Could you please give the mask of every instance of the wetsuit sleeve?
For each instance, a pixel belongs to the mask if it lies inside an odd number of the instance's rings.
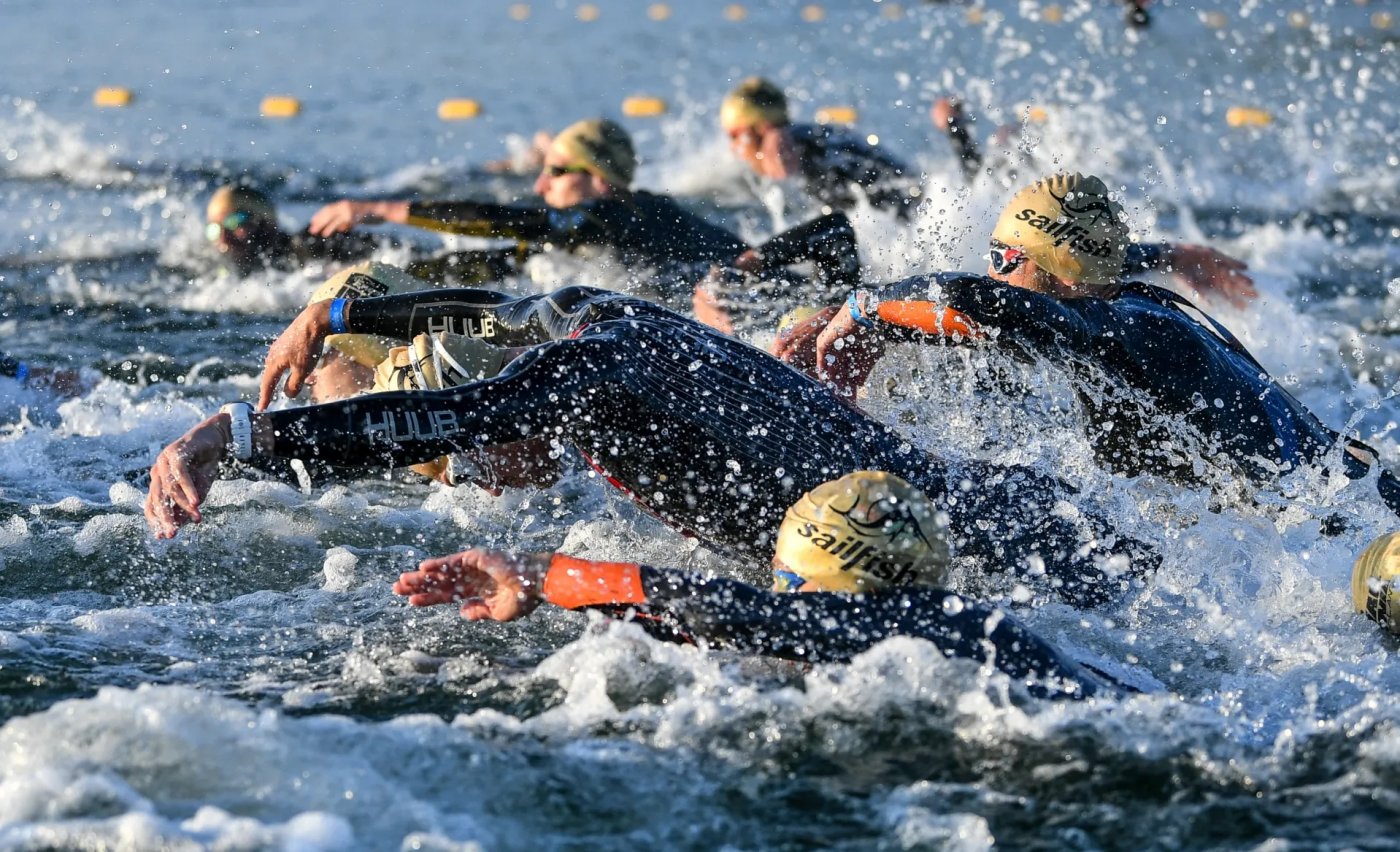
[[[506,205],[469,201],[410,202],[406,225],[442,232],[483,237],[499,237],[526,240],[548,239],[553,228],[550,218],[551,208],[543,205]]]
[[[347,329],[350,333],[375,334],[408,341],[418,334],[446,331],[482,339],[499,346],[525,346],[568,337],[593,316],[587,306],[590,299],[604,291],[583,287],[567,287],[551,293],[515,298],[496,291],[472,288],[427,290],[397,295],[353,300],[346,308]]]
[[[556,555],[544,582],[545,599],[564,607],[614,609],[625,604],[650,617],[664,619],[681,635],[748,652],[807,662],[845,662],[888,637],[903,636],[931,641],[944,655],[991,663],[1013,678],[1025,682],[1033,693],[1053,697],[1089,697],[1102,686],[1009,616],[946,591],[920,588],[857,596],[825,593],[777,594],[734,580],[628,563],[600,563]]]
[[[844,291],[857,286],[860,281],[860,257],[855,231],[846,214],[838,211],[821,216],[776,235],[756,248],[762,259],[763,269],[767,274],[790,264],[812,262],[818,280],[830,287]]]
[[[1077,314],[1067,311],[1056,299],[986,277],[962,273],[942,273],[929,276],[916,276],[875,291],[857,290],[856,299],[862,313],[885,338],[918,342],[946,342],[995,337],[999,346],[1018,348],[1029,354],[1043,353],[1051,345],[1079,349],[1092,345],[1094,333]]]
[[[630,352],[625,342],[601,332],[575,340],[557,340],[534,347],[512,362],[495,378],[437,391],[391,392],[364,395],[332,403],[262,413],[274,431],[273,447],[269,456],[256,455],[248,462],[262,469],[276,468],[279,459],[296,458],[338,467],[359,465],[383,467],[413,465],[455,452],[515,442],[566,429],[575,418],[587,418],[594,407],[593,394],[611,384],[622,384]]]
[[[965,179],[970,182],[977,174],[981,166],[982,156],[968,129],[968,122],[959,109],[950,118],[946,127],[946,131],[958,160]]]

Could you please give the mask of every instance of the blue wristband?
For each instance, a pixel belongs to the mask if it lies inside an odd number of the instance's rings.
[[[336,334],[343,334],[348,333],[348,328],[345,315],[346,308],[349,300],[345,298],[336,298],[332,300],[329,313],[329,318],[331,333]]]
[[[859,291],[853,290],[848,297],[846,304],[856,324],[864,328],[874,328],[874,323],[862,310],[858,296]]]
[[[16,365],[14,377],[21,387],[26,387],[30,374],[30,370],[29,365],[21,362]]]

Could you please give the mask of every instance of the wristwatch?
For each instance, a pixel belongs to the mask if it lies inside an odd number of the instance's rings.
[[[229,415],[231,426],[232,445],[234,457],[240,460],[250,459],[253,455],[253,440],[251,418],[253,407],[247,402],[233,402],[221,407],[220,412]]]

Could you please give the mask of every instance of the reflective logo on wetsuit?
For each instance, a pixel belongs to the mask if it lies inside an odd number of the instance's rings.
[[[410,314],[410,327],[417,327],[417,315],[420,310],[434,314],[442,313],[444,308],[449,309],[447,316],[431,315],[425,321],[427,332],[431,335],[443,332],[474,338],[491,338],[495,336],[497,322],[494,316],[487,314],[483,316],[461,316],[475,311],[490,310],[492,306],[463,302],[436,302],[415,306]]]
[[[460,434],[462,430],[456,413],[450,410],[435,410],[431,411],[390,411],[379,415],[369,414],[365,416],[364,431],[369,436],[379,436],[391,443],[412,440],[429,440],[447,438]]]
[[[1077,251],[1103,258],[1111,257],[1114,244],[1111,240],[1097,240],[1089,237],[1089,231],[1071,221],[1061,222],[1038,213],[1034,209],[1026,208],[1017,213],[1015,218],[1054,238],[1054,245],[1059,246],[1069,241],[1071,247]]]

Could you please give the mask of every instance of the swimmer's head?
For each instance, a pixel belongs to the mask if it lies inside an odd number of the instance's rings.
[[[629,134],[622,126],[608,119],[591,119],[577,122],[554,137],[547,155],[551,165],[560,169],[576,168],[595,175],[617,189],[627,190],[635,175],[637,161],[633,144]]]
[[[782,90],[771,82],[759,77],[752,77],[743,81],[725,97],[720,109],[720,123],[724,130],[731,135],[736,132],[769,126],[781,127],[790,123],[787,100]]]
[[[1392,633],[1400,634],[1400,533],[1392,532],[1372,541],[1359,556],[1353,568],[1351,586],[1354,608]]]
[[[368,298],[431,289],[433,285],[394,266],[374,261],[354,265],[329,278],[312,293],[309,303],[341,298]],[[327,336],[325,343],[361,365],[374,368],[384,361],[393,345],[393,341],[375,335],[357,334],[338,334]]]
[[[992,234],[995,267],[997,253],[1009,248],[1022,252],[1041,269],[1065,281],[1098,284],[1111,282],[1119,277],[1127,247],[1128,233],[1121,205],[1109,197],[1108,189],[1098,177],[1075,174],[1056,174],[1041,180],[1017,193],[1006,206]],[[1014,263],[1015,255],[1006,264]]]
[[[278,230],[275,209],[269,198],[260,191],[244,186],[224,186],[214,193],[206,208],[206,237],[216,250],[242,274],[247,274],[268,260],[262,256],[274,242],[270,238]]]
[[[947,516],[937,510],[923,493],[899,477],[880,471],[859,471],[813,488],[788,510],[779,531],[773,563],[775,590],[870,592],[886,586],[941,585],[946,575],[949,558],[946,536]]]

